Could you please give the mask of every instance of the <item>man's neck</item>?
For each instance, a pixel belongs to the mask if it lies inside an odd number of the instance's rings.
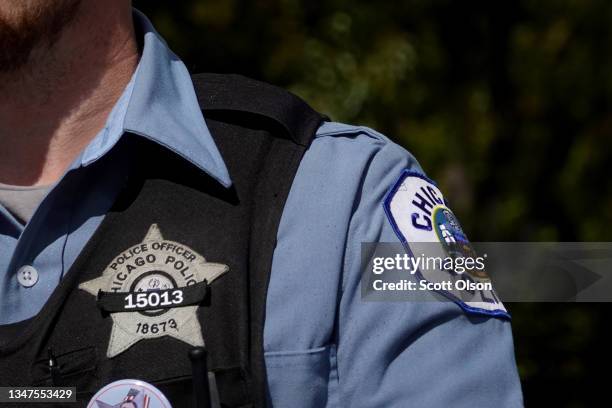
[[[62,176],[68,167],[103,127],[110,112],[129,81],[138,63],[138,48],[134,33],[131,11],[126,7],[110,7],[105,2],[93,1],[83,1],[77,16],[51,48],[34,50],[28,63],[17,71],[8,73],[0,73],[0,183],[23,186],[52,184]]]

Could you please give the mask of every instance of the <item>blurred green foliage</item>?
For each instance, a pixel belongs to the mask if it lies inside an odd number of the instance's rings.
[[[612,180],[608,166],[612,161],[612,2],[601,0],[476,1],[260,0],[184,0],[180,2],[149,0],[134,3],[147,14],[167,41],[193,72],[237,72],[289,88],[335,120],[368,125],[390,136],[416,156],[427,173],[439,182],[473,241],[612,240],[609,230],[612,220]],[[528,405],[589,406],[606,393],[601,373],[611,355],[607,305],[583,304],[512,304],[517,357]]]

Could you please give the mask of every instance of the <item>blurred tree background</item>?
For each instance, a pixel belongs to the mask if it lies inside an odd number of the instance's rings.
[[[474,1],[403,0],[399,1],[341,0],[316,1],[294,0],[183,0],[179,2],[137,0],[134,5],[145,12],[192,72],[236,72],[288,88],[337,121],[368,125],[381,131],[411,151],[431,177],[438,181],[473,241],[612,241],[612,181],[608,167],[612,158],[612,2],[602,0]],[[606,319],[612,308],[604,304],[511,304],[517,358],[527,405],[575,407],[590,406],[606,401],[607,361],[611,361],[612,334]]]

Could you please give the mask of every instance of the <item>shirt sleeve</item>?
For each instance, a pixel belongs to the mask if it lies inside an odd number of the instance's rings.
[[[404,170],[423,173],[415,159],[401,147],[381,137],[384,145],[372,158],[361,176],[362,183],[353,205],[354,210],[348,229],[337,326],[337,370],[340,402],[343,406],[358,407],[518,407],[523,406],[521,389],[515,361],[510,320],[487,316],[469,315],[451,301],[409,302],[365,302],[361,296],[361,242],[400,242],[389,222],[383,208],[383,201],[386,194]]]

